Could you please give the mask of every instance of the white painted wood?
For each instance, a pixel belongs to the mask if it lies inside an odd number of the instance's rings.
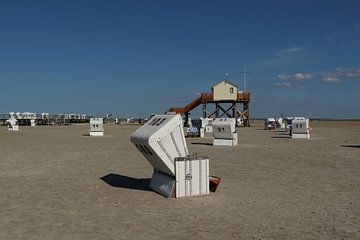
[[[164,114],[162,115],[154,115],[147,123],[142,126],[129,137],[131,141],[154,168],[162,172],[175,177],[175,172],[174,159],[177,157],[184,157],[188,155],[188,151],[182,126],[182,119],[180,114],[175,115]]]
[[[310,134],[309,119],[300,117],[302,118],[297,117],[292,120],[292,126],[291,137],[294,139],[302,138],[304,139],[308,139],[310,138]]]
[[[214,120],[212,125],[213,129],[213,134],[214,138],[221,139],[232,139],[233,137],[233,133],[236,131],[235,128],[236,121],[235,118],[218,118]]]
[[[103,118],[90,118],[89,132],[90,136],[103,136],[104,134]]]
[[[186,157],[184,158],[176,158],[175,162],[176,166],[176,197],[185,197],[190,196],[205,195],[209,194],[209,159],[195,158]]]

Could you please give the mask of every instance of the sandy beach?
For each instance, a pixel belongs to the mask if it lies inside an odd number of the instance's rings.
[[[210,158],[210,174],[222,178],[217,192],[203,197],[167,199],[147,189],[153,171],[150,165],[130,142],[129,137],[139,126],[105,124],[105,137],[88,137],[88,124],[57,127],[53,126],[21,127],[19,132],[8,132],[5,126],[0,128],[0,239],[107,239],[315,239],[360,239],[360,122],[322,121],[311,121],[313,132],[310,140],[291,140],[283,131],[264,131],[262,122],[257,121],[249,128],[238,128],[239,145],[235,147],[212,147],[212,135],[206,134],[205,138],[186,139],[190,152]]]

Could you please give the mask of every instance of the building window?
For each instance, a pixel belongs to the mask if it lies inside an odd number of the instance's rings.
[[[232,87],[230,87],[230,94],[233,94],[234,92],[234,88]]]

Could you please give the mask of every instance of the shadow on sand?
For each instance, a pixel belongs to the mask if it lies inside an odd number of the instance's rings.
[[[291,139],[291,135],[290,137],[289,134],[278,134],[270,137],[272,138],[287,139]]]
[[[107,175],[100,178],[103,181],[109,185],[113,187],[125,188],[129,189],[133,189],[146,191],[150,191],[149,186],[151,179],[149,178],[145,178],[139,179],[112,173]]]
[[[206,143],[198,142],[194,142],[190,144],[197,145],[202,145],[209,146],[213,146],[213,143]]]
[[[287,131],[281,130],[273,130],[269,132],[279,133],[288,134],[289,134]]]
[[[273,130],[269,130],[262,128],[260,129],[256,129],[254,130],[267,132],[272,133],[285,133],[288,132],[283,129]]]
[[[347,147],[356,148],[360,148],[360,145],[341,145],[341,147]]]

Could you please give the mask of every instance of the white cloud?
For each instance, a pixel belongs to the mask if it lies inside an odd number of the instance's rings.
[[[303,47],[290,47],[292,48],[287,48],[278,50],[271,56],[270,57],[259,62],[258,65],[263,68],[269,68],[279,66],[283,66],[296,62],[305,57],[308,53],[306,50],[308,50],[307,48]]]
[[[322,83],[337,84],[342,82],[339,78],[335,77],[323,77],[321,80]]]
[[[276,82],[272,84],[273,86],[281,88],[287,88],[291,87],[291,84],[287,82]]]
[[[340,79],[347,78],[356,78],[360,77],[360,68],[336,68],[335,70],[323,72],[320,75],[322,76],[321,81],[321,82],[326,83],[340,83],[344,82]]]
[[[320,74],[325,77],[332,77],[337,78],[344,77],[349,78],[360,77],[360,68],[336,68],[335,70],[323,72]]]
[[[279,76],[277,76],[279,80],[289,80],[291,77],[291,75],[279,74],[277,75]]]
[[[335,74],[340,75],[338,76],[351,77],[360,77],[360,68],[356,69],[348,68],[337,68],[335,72]]]
[[[326,83],[337,83],[344,82],[340,79],[347,78],[360,78],[360,68],[335,68],[337,69],[326,71],[321,72],[303,73],[299,72],[294,74],[279,74],[278,73],[277,78],[282,81],[303,81],[308,80],[314,78],[320,78],[320,81]]]
[[[307,73],[298,73],[289,75],[282,74],[278,74],[278,76],[277,76],[279,80],[288,81],[292,80],[301,81],[308,80],[312,78],[312,75]]]
[[[287,55],[297,53],[305,50],[307,48],[301,47],[291,47],[293,48],[288,48],[279,50],[277,53],[278,56],[285,55]]]
[[[300,73],[296,73],[294,76],[296,80],[301,80],[299,81],[306,80],[307,80],[311,78],[312,76],[310,74],[304,73],[306,74]]]

